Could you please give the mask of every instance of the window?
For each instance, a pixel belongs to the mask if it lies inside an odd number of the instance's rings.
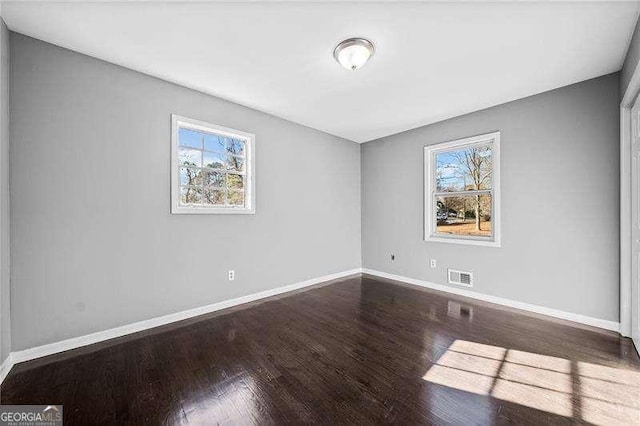
[[[172,118],[172,185],[171,193],[173,214],[251,214],[255,212],[253,160],[255,136],[251,134],[179,116],[174,114]]]
[[[431,241],[494,246],[500,246],[500,132],[488,134],[447,142],[425,147],[425,241]]]

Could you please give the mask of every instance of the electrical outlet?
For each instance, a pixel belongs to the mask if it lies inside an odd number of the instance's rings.
[[[233,270],[229,270],[228,273],[228,279],[229,281],[233,281],[235,278],[235,271]]]
[[[436,264],[436,259],[430,259],[430,267],[432,268],[436,268],[437,262]]]

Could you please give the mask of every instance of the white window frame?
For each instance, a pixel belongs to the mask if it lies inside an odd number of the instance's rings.
[[[255,135],[253,134],[174,114],[171,114],[171,214],[255,214],[255,163],[254,159],[255,147]],[[178,132],[179,128],[187,128],[192,130],[230,137],[245,142],[245,206],[211,206],[207,205],[197,206],[186,206],[180,205],[180,186],[179,141]]]
[[[475,136],[432,145],[424,146],[424,240],[430,242],[437,242],[497,247],[501,247],[500,186],[500,131]],[[437,192],[436,179],[436,154],[440,152],[463,148],[478,145],[487,145],[492,144],[492,159],[493,163],[492,180],[492,186],[491,190],[450,192]],[[467,236],[440,234],[436,233],[436,225],[437,221],[435,209],[436,196],[460,194],[471,195],[488,192],[492,195],[492,210],[491,214],[492,226],[492,237]]]

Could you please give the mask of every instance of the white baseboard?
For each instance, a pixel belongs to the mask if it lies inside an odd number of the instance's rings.
[[[3,384],[2,383],[7,376],[14,364],[12,355],[10,352],[0,366],[0,384]]]
[[[296,283],[196,308],[191,309],[98,332],[49,344],[10,353],[0,366],[0,385],[15,364],[104,341],[217,311],[311,286],[316,284],[341,278],[356,274],[363,273],[475,299],[558,318],[618,332],[620,327],[619,323],[553,309],[471,291],[428,282],[416,279],[374,270],[357,268]]]
[[[111,339],[142,331],[224,309],[289,292],[321,283],[361,273],[361,269],[357,268],[304,281],[212,304],[142,321],[57,342],[10,353],[6,360],[0,367],[0,385],[14,364],[89,345]]]
[[[514,308],[575,322],[608,330],[619,332],[620,327],[620,323],[563,311],[513,300],[496,296],[488,295],[464,289],[452,287],[379,271],[363,268],[362,273],[398,281],[418,286],[467,297]]]

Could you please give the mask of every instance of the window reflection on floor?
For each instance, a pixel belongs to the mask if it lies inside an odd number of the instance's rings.
[[[489,396],[506,401],[595,424],[610,424],[614,422],[640,424],[640,372],[633,371],[532,353],[461,340],[456,340],[428,371],[423,378],[429,382],[477,394]]]
[[[256,403],[259,399],[259,389],[250,375],[243,373],[223,381],[208,389],[195,389],[184,402],[180,412],[174,414],[174,418],[168,423],[203,424],[210,424],[213,418],[217,424],[235,424],[246,423],[259,424],[260,410]],[[176,422],[175,418],[182,421]]]

